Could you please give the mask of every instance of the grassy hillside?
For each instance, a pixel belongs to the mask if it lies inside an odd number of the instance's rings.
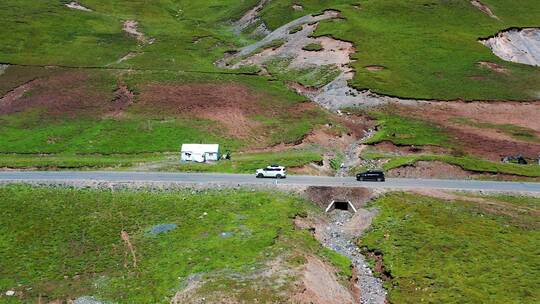
[[[272,30],[305,14],[319,13],[327,8],[341,10],[344,19],[323,22],[315,35],[327,35],[353,42],[357,50],[353,66],[357,72],[353,85],[359,88],[367,88],[380,93],[411,98],[466,99],[535,99],[540,89],[540,79],[538,68],[504,62],[476,40],[510,27],[537,26],[539,5],[537,1],[525,0],[514,1],[494,0],[484,1],[501,20],[492,19],[465,0],[428,2],[424,0],[403,1],[395,0],[371,1],[336,0],[316,1],[276,0],[266,5],[261,13],[263,20]],[[7,0],[0,4],[0,28],[6,29],[0,51],[0,62],[19,64],[40,64],[80,66],[103,66],[111,64],[130,52],[139,52],[138,56],[114,66],[154,69],[207,71],[217,71],[213,64],[225,51],[235,49],[252,41],[247,35],[235,36],[231,30],[231,20],[236,20],[259,1],[165,1],[80,1],[94,12],[86,12],[69,9],[63,5],[66,1],[23,1]],[[142,43],[122,32],[122,24],[126,19],[139,21],[139,29],[149,39],[154,39],[153,43]],[[494,62],[507,69],[509,73],[498,73],[477,65],[480,60]],[[384,71],[370,71],[363,68],[372,65],[385,66]],[[301,4],[304,10],[292,10],[292,4]]]
[[[263,21],[271,30],[306,14],[318,14],[327,9],[340,10],[342,18],[321,22],[314,35],[327,35],[353,42],[356,50],[351,64],[356,73],[350,84],[358,88],[401,97],[448,99],[536,99],[540,90],[540,74],[538,68],[501,61],[476,40],[510,27],[535,26],[539,5],[537,1],[522,0],[515,2],[496,0],[484,1],[501,20],[491,18],[464,0],[427,2],[423,0],[403,1],[391,0],[371,1],[336,0],[314,1],[277,0],[266,3],[259,13],[260,20],[242,33],[234,34],[233,23],[260,1],[254,0],[237,1],[229,0],[182,1],[176,0],[144,1],[113,0],[107,1],[84,0],[79,2],[92,12],[66,8],[67,0],[25,1],[6,0],[0,3],[0,27],[3,39],[0,45],[0,63],[13,64],[0,72],[0,93],[5,99],[0,105],[0,152],[33,155],[51,155],[58,165],[70,163],[76,155],[85,155],[88,165],[97,164],[89,155],[128,155],[176,152],[183,142],[219,142],[223,148],[235,151],[269,147],[283,143],[297,143],[321,124],[337,124],[331,116],[288,89],[283,82],[293,81],[316,87],[328,83],[339,72],[334,68],[314,68],[306,75],[283,70],[286,59],[269,64],[268,72],[273,75],[255,75],[252,66],[238,70],[220,69],[213,64],[227,52],[237,50],[258,40],[249,33]],[[442,143],[445,135],[430,137],[430,131],[414,122],[415,137],[421,142]],[[141,36],[126,33],[123,29],[127,20],[136,22]],[[479,60],[499,64],[505,73],[496,72],[478,64]],[[389,126],[397,120],[387,116],[386,130],[375,137],[381,140],[388,137]],[[384,69],[370,70],[364,68],[373,64]],[[111,157],[101,165],[110,164],[116,157]],[[2,163],[8,163],[13,157],[3,157]],[[118,159],[118,166],[130,163]],[[299,5],[302,9],[293,9],[293,4]],[[412,127],[407,122],[402,127]],[[65,154],[65,159],[55,158]]]
[[[540,224],[538,217],[540,203],[538,199],[522,197],[484,197],[474,202],[465,197],[449,201],[410,194],[396,193],[381,198],[375,204],[381,211],[370,230],[361,241],[361,245],[382,255],[384,264],[393,277],[386,284],[389,289],[389,300],[393,303],[419,303],[423,302],[438,303],[536,303],[539,296],[538,290],[540,261],[537,254],[537,245],[540,241]]]
[[[178,191],[174,192],[74,190],[67,189],[33,188],[25,186],[0,187],[0,208],[4,210],[0,223],[0,297],[1,303],[23,303],[59,300],[63,301],[72,300],[80,296],[92,296],[105,301],[117,303],[169,303],[173,296],[188,285],[190,279],[199,278],[204,297],[209,299],[216,294],[222,299],[235,299],[239,302],[283,302],[297,277],[296,268],[304,264],[306,256],[315,256],[341,267],[346,272],[350,272],[348,260],[324,248],[306,231],[293,229],[293,216],[315,210],[298,197],[266,192],[240,191]],[[166,233],[152,234],[151,230],[160,224],[176,224],[176,228]],[[264,271],[270,261],[275,268],[255,284],[244,284]],[[4,297],[5,290],[16,290],[17,297]],[[122,231],[126,232],[134,254],[121,236]],[[286,275],[281,277],[277,267],[287,267]],[[273,289],[280,283],[279,293]]]
[[[143,72],[121,73],[104,70],[45,69],[10,67],[0,77],[0,82],[5,80],[7,91],[14,88],[7,87],[7,83],[23,83],[30,81],[27,88],[17,87],[19,97],[0,105],[0,153],[34,154],[39,155],[48,154],[72,156],[77,155],[131,155],[139,154],[177,152],[182,143],[220,143],[223,151],[266,147],[282,143],[292,143],[297,142],[319,125],[333,121],[329,114],[314,105],[305,103],[305,99],[289,91],[278,83],[271,82],[261,77],[230,75],[206,75],[176,72]],[[42,75],[36,79],[20,76],[36,71]],[[58,165],[65,163],[58,158]]]

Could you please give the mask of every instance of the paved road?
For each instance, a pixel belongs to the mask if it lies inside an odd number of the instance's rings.
[[[244,174],[161,173],[153,172],[117,172],[95,171],[90,172],[70,171],[0,171],[0,182],[50,182],[54,183],[87,182],[94,181],[128,183],[126,182],[149,183],[200,184],[245,185],[277,184],[307,186],[335,186],[381,188],[392,189],[416,189],[420,188],[429,189],[470,190],[499,191],[503,192],[540,193],[540,183],[483,181],[461,180],[415,179],[387,179],[385,183],[367,182],[357,182],[353,177],[327,177],[305,176],[290,176],[286,179],[279,180],[271,179],[256,179],[254,175]]]

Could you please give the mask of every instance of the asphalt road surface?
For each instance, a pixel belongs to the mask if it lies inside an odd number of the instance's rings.
[[[306,186],[327,186],[360,187],[394,189],[435,189],[458,190],[475,190],[526,193],[540,193],[540,183],[518,182],[503,182],[468,180],[411,179],[388,179],[384,182],[358,182],[352,177],[289,176],[285,179],[257,179],[254,175],[246,174],[185,173],[132,172],[82,171],[0,171],[0,182],[29,182],[62,183],[97,181],[102,182],[125,183],[133,182],[150,184],[155,183],[192,184],[223,185],[271,185],[276,184]]]

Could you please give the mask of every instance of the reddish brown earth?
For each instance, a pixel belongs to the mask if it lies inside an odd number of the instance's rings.
[[[389,141],[383,141],[372,146],[378,151],[385,153],[392,153],[400,155],[417,154],[447,154],[451,152],[451,150],[447,148],[435,146],[425,145],[427,146],[398,146]]]
[[[479,65],[486,68],[490,70],[498,73],[507,74],[508,72],[508,70],[502,66],[499,65],[495,63],[486,61],[481,61],[477,63]]]
[[[454,122],[455,118],[465,118],[475,122],[497,124],[509,124],[530,129],[540,136],[540,102],[432,102],[417,106],[401,106],[401,111],[410,116],[420,118],[446,127],[446,131],[452,136],[454,140],[466,153],[478,156],[494,161],[499,161],[502,156],[521,154],[530,158],[536,158],[540,152],[540,144],[519,140],[499,130],[486,128],[480,128]]]
[[[0,115],[11,114],[33,110],[37,110],[48,117],[57,118],[69,118],[85,116],[100,116],[114,112],[118,105],[110,101],[115,99],[113,92],[109,92],[101,88],[94,82],[89,80],[90,76],[86,73],[78,71],[69,71],[56,74],[48,77],[37,79],[17,87],[3,96],[0,100]]]
[[[172,116],[206,119],[218,122],[227,129],[228,133],[234,136],[242,138],[264,138],[265,130],[253,119],[257,115],[263,115],[267,117],[275,117],[286,111],[292,118],[299,117],[316,107],[310,103],[301,103],[292,105],[288,108],[274,106],[270,103],[262,103],[270,98],[262,94],[254,92],[244,85],[238,84],[200,84],[178,85],[166,85],[152,84],[145,87],[138,99],[138,107],[144,110],[151,110],[154,115],[165,117]]]
[[[444,163],[444,162],[435,161],[431,162],[425,161],[420,161],[412,165],[405,166],[389,170],[386,174],[390,177],[411,178],[429,178],[452,179],[466,179],[470,177],[471,173],[462,169],[461,167]]]
[[[350,304],[354,303],[354,297],[350,291],[339,283],[335,274],[335,269],[326,264],[319,259],[314,257],[307,257],[307,262],[304,266],[304,270],[302,276],[302,284],[299,292],[292,297],[292,303],[307,304]]]

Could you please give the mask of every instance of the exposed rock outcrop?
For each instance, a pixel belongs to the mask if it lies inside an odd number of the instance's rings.
[[[504,60],[514,62],[535,66],[540,66],[540,28],[526,28],[522,29],[512,29],[501,32],[495,36],[487,39],[481,39],[480,42],[492,50],[494,54]]]

